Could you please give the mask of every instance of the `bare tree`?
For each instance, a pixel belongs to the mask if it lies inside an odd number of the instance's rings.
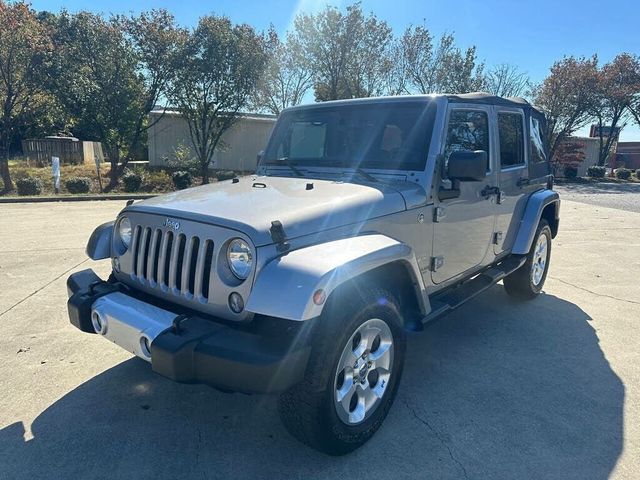
[[[267,60],[263,38],[256,33],[253,28],[245,24],[234,26],[228,18],[215,16],[200,17],[198,25],[188,39],[181,54],[182,62],[175,72],[169,97],[179,109],[187,122],[191,140],[200,166],[203,183],[209,183],[209,166],[223,134],[236,123],[242,109],[246,107],[255,94],[258,81],[264,70]]]
[[[526,94],[531,87],[530,81],[528,75],[524,72],[520,71],[516,66],[504,63],[491,68],[486,75],[484,89],[489,93],[503,97],[520,97]]]
[[[313,74],[314,87],[316,100],[320,101],[347,98],[365,97],[383,94],[387,91],[389,75],[392,65],[390,54],[393,36],[389,25],[372,14],[365,17],[359,3],[347,7],[345,14],[332,6],[316,14],[301,14],[295,20],[291,40],[299,49]]]
[[[277,115],[285,108],[300,104],[304,96],[313,85],[313,77],[309,66],[303,61],[298,44],[290,39],[283,43],[271,26],[267,34],[266,47],[269,57],[266,69],[261,79],[255,100],[257,106]]]
[[[463,51],[455,45],[455,39],[452,33],[446,33],[436,42],[427,28],[423,26],[412,26],[407,28],[397,44],[395,57],[398,62],[398,69],[396,74],[397,90],[407,93],[465,93],[482,89],[484,81],[483,71],[484,65],[477,61],[476,48],[471,47]]]

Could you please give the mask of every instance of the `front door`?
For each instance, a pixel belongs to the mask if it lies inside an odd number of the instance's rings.
[[[436,195],[436,213],[434,217],[434,230],[431,275],[434,283],[441,283],[461,274],[472,270],[483,262],[488,254],[494,255],[490,248],[493,239],[496,195],[495,157],[491,143],[492,134],[491,122],[492,107],[487,106],[456,104],[449,107],[445,144],[442,153],[444,165],[439,187],[446,189],[459,189],[459,195],[454,198],[438,200]],[[475,151],[480,150],[486,151],[488,160],[487,175],[484,181],[459,182],[457,186],[446,178],[446,168],[451,152],[459,150]],[[437,178],[434,185],[438,185]]]

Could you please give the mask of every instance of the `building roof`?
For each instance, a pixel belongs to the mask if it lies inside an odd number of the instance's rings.
[[[586,143],[599,143],[599,138],[595,137],[575,136],[570,136],[565,138],[566,141],[574,141]]]
[[[242,118],[253,120],[274,120],[278,117],[276,115],[259,113],[245,112],[238,112],[238,115]],[[174,107],[166,107],[166,109],[162,107],[155,107],[149,114],[159,115],[176,116],[181,116],[180,111]]]
[[[617,145],[617,152],[620,153],[640,153],[640,142],[618,142]]]

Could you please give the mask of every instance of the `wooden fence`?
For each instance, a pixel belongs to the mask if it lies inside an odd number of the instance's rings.
[[[52,137],[40,139],[27,139],[22,141],[23,154],[30,159],[35,161],[40,165],[44,165],[48,164],[53,156],[59,157],[62,164],[78,164],[88,162],[93,162],[96,156],[103,162],[104,158],[101,142],[79,141],[78,139],[66,137]]]

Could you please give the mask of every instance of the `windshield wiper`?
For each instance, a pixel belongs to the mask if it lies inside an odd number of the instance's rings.
[[[284,157],[280,157],[275,159],[274,161],[280,163],[285,163],[293,173],[300,177],[304,177],[304,173],[300,170],[290,161],[289,157],[285,156]],[[273,161],[269,163],[273,164]]]
[[[355,167],[355,171],[361,176],[367,180],[376,183],[380,181],[377,178],[370,174],[360,167]]]
[[[369,173],[361,167],[353,167],[356,173],[366,180],[370,182],[377,183],[381,181]],[[344,174],[350,173],[352,172],[344,172]]]

